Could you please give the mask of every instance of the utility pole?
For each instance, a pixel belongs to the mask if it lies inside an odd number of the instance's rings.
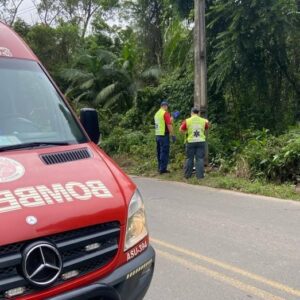
[[[206,49],[206,33],[205,10],[205,0],[194,0],[195,14],[194,42],[194,63],[195,67],[194,74],[194,106],[200,108],[200,112],[201,116],[207,118],[207,110],[208,106],[207,95],[207,72]],[[205,156],[205,165],[208,166],[209,162],[209,157],[208,143],[206,143]],[[206,130],[206,141],[208,137],[208,132]]]
[[[205,13],[205,0],[195,0],[195,21],[194,38],[195,58],[194,56],[195,73],[194,86],[195,84],[194,93],[194,105],[200,108],[201,115],[204,117],[207,117],[207,74],[206,51],[206,36]]]

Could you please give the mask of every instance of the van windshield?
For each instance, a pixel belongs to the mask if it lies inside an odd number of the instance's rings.
[[[0,149],[18,148],[22,148],[22,145],[58,145],[84,143],[87,139],[68,108],[50,81],[37,62],[31,61],[7,58],[0,58]]]

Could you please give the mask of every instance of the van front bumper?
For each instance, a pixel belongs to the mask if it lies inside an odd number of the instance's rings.
[[[153,275],[155,260],[155,253],[153,248],[149,246],[146,251],[119,268],[106,277],[90,285],[53,297],[46,299],[49,300],[83,300],[81,299],[90,300],[142,300],[148,289]]]

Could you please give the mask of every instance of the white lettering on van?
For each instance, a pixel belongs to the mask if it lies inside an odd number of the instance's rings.
[[[27,207],[33,207],[45,205],[45,203],[42,198],[34,187],[29,187],[27,188],[20,188],[14,191],[14,194],[18,197],[18,201],[22,206]]]
[[[91,190],[94,196],[100,198],[111,198],[112,196],[112,194],[111,193],[103,183],[99,181],[90,181],[86,182],[86,184]]]
[[[148,245],[147,246],[147,241],[144,241],[132,249],[127,252],[127,261],[128,261],[137,256],[141,253],[147,249]]]
[[[51,189],[44,185],[38,186],[36,188],[39,192],[47,204],[54,204],[54,200],[57,203],[64,203],[64,201],[72,201],[72,198],[61,184],[53,184]]]
[[[19,203],[17,201],[14,196],[10,191],[6,190],[2,191],[0,191],[0,213],[3,213],[16,210],[21,209],[21,207]]]
[[[68,203],[78,200],[82,200],[86,201],[95,198],[112,198],[113,196],[106,186],[99,180],[92,180],[84,183],[76,182],[69,182],[64,185],[56,183],[49,186],[43,185],[20,188],[13,191],[8,190],[0,191],[0,214],[24,208],[29,208],[50,205]]]
[[[92,194],[88,187],[81,183],[77,182],[70,182],[66,184],[66,189],[73,198],[80,200],[89,200],[92,196]],[[80,193],[79,191],[80,189]]]

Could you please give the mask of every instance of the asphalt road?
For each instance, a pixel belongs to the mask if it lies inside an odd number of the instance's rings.
[[[153,282],[144,300],[199,300],[216,300],[257,299],[277,300],[284,299],[300,299],[300,203],[244,194],[188,185],[181,183],[174,183],[142,178],[134,178],[142,193],[145,200],[152,243],[157,253],[156,269]]]

